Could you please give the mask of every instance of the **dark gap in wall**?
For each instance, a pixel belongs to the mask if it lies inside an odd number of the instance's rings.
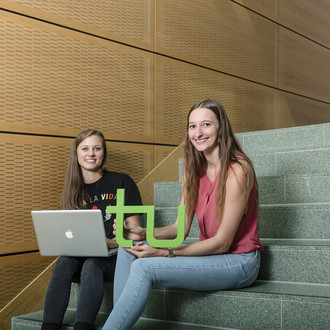
[[[330,50],[330,47],[324,45],[294,30],[268,17],[240,3],[234,0],[229,0],[232,2],[258,15],[274,23],[279,26],[284,28],[306,39],[320,46],[329,50]]]
[[[28,133],[11,131],[0,131],[0,134],[9,134],[16,135],[35,136],[45,137],[62,138],[68,138],[74,140],[75,136],[54,135],[42,134]],[[168,144],[158,143],[146,142],[134,141],[124,140],[126,141],[120,140],[106,139],[107,142],[125,143],[138,144],[144,145],[161,146],[177,147],[179,145],[175,144]]]
[[[16,252],[4,254],[0,254],[0,257],[3,257],[14,256],[28,254],[39,252],[39,250],[28,250],[30,251],[26,251]]]

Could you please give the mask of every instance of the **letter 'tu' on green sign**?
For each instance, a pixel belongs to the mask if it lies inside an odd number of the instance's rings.
[[[117,202],[116,206],[109,206],[105,209],[107,213],[116,213],[116,240],[118,244],[122,247],[130,248],[133,244],[133,240],[128,240],[124,238],[124,214],[133,214],[146,213],[147,220],[146,229],[146,238],[150,246],[157,247],[168,247],[173,248],[181,245],[184,239],[185,225],[185,206],[179,204],[178,211],[178,215],[177,236],[175,239],[167,240],[160,240],[154,238],[154,206],[124,206],[124,189],[117,189]]]

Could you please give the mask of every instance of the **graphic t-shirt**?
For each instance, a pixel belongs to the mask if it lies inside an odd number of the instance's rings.
[[[109,171],[105,174],[97,181],[91,184],[85,184],[85,188],[88,198],[84,202],[85,209],[99,209],[102,211],[106,235],[109,238],[113,238],[113,221],[117,216],[114,214],[107,214],[106,211],[107,206],[116,206],[117,194],[117,189],[125,188],[125,205],[142,205],[141,197],[138,189],[132,178],[126,174]],[[133,214],[125,214],[124,218],[128,217]]]

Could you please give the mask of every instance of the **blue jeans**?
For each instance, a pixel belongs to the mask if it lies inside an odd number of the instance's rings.
[[[60,257],[56,262],[48,288],[46,293],[44,310],[43,325],[43,329],[60,328],[69,300],[70,295],[71,283],[75,281],[80,281],[80,288],[75,322],[89,325],[90,329],[92,327],[103,299],[103,281],[112,281],[116,262],[116,256],[112,257],[98,258],[87,257],[89,258],[75,257]]]
[[[157,257],[137,259],[134,255],[119,247],[118,257],[115,274],[114,289],[114,307],[103,328],[106,330],[129,330],[139,318],[145,307],[150,291],[153,286],[159,286],[183,288],[195,290],[217,290],[242,288],[251,285],[256,279],[259,271],[260,263],[260,251],[256,250],[248,253],[240,254],[227,254],[204,256],[177,257],[171,258]]]

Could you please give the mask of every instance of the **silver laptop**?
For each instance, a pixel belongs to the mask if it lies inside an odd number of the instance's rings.
[[[38,243],[40,254],[43,256],[57,256],[106,257],[117,253],[117,249],[113,249],[109,250],[107,246],[106,238],[102,214],[101,210],[49,210],[45,211],[31,211],[32,218]]]

